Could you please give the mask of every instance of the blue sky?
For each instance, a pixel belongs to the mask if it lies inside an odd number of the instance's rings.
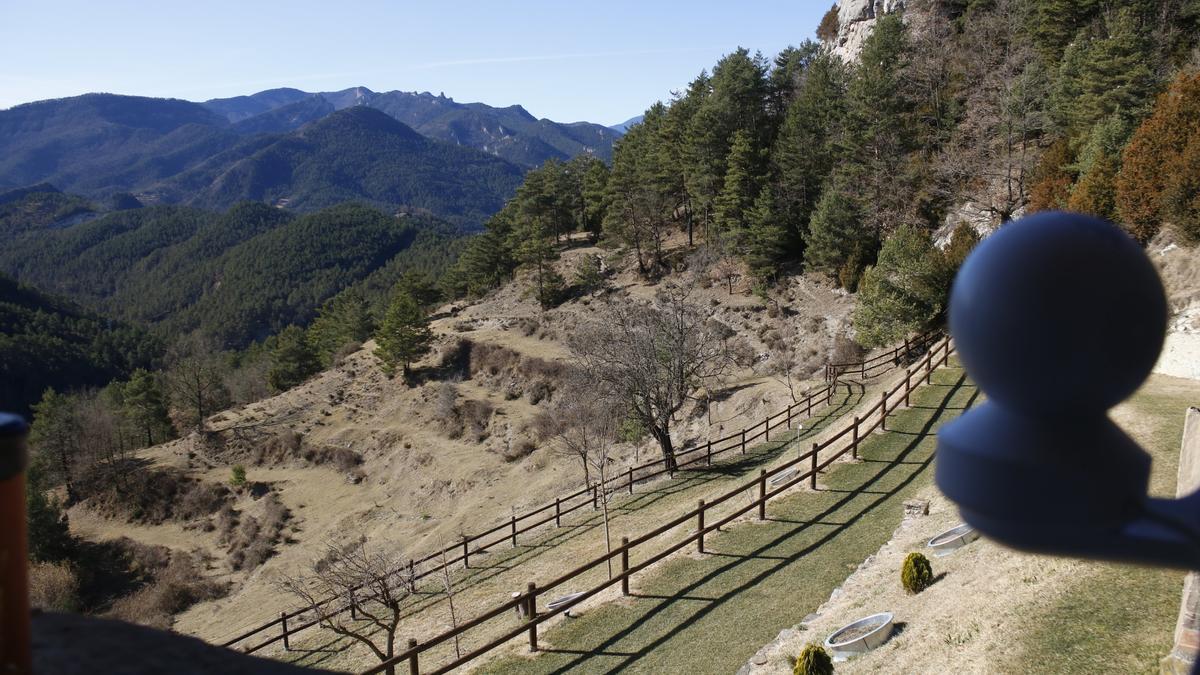
[[[0,109],[28,101],[98,91],[203,100],[286,86],[309,90],[332,90],[361,85],[377,91],[394,90],[443,92],[459,101],[480,101],[499,106],[520,103],[536,116],[562,121],[586,120],[610,125],[637,114],[740,45],[772,55],[784,47],[811,37],[830,0],[655,1],[627,2],[441,0],[437,2],[335,0],[286,2],[211,0],[204,2],[173,0],[0,0]]]

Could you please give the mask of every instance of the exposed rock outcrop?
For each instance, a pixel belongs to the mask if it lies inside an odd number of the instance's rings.
[[[878,18],[889,13],[901,10],[905,7],[905,0],[838,0],[838,34],[831,45],[833,52],[849,63],[857,60],[865,40]]]

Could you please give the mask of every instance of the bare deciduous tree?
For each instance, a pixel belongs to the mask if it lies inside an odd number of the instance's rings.
[[[568,342],[590,379],[616,393],[631,413],[658,442],[668,470],[677,468],[671,430],[674,417],[703,383],[724,373],[729,364],[726,345],[727,328],[704,314],[688,300],[688,290],[668,285],[661,290],[652,305],[626,300],[608,305],[600,310],[596,319],[580,327]]]
[[[802,381],[802,373],[808,365],[799,352],[800,339],[793,325],[786,321],[780,321],[778,330],[779,338],[769,345],[771,349],[770,357],[763,365],[767,374],[781,384],[787,387],[792,402],[796,404],[799,400],[795,387]]]
[[[613,492],[607,487],[612,450],[617,440],[625,408],[624,400],[608,386],[594,381],[584,373],[576,371],[568,377],[558,393],[556,405],[543,421],[544,429],[558,441],[560,454],[579,460],[583,472],[585,485],[592,487],[602,509],[607,552],[611,552],[611,536],[608,506]],[[611,579],[613,565],[609,559],[609,575]],[[597,479],[593,485],[592,476]]]
[[[537,420],[541,437],[555,439],[557,453],[577,460],[582,470],[585,485],[592,485],[592,469],[597,455],[602,452],[607,453],[608,447],[615,441],[623,412],[622,403],[614,393],[600,386],[583,372],[573,371],[565,379],[556,395],[554,406]]]
[[[168,354],[169,368],[167,382],[173,403],[185,413],[185,417],[199,430],[203,431],[205,418],[227,402],[228,394],[223,377],[226,369],[220,359],[219,348],[215,341],[195,334],[174,345]]]
[[[1047,125],[1045,103],[1048,93],[1048,78],[1033,46],[1023,34],[1027,19],[1027,4],[1015,0],[997,0],[994,7],[967,24],[967,29],[960,38],[965,44],[958,52],[971,58],[961,66],[972,84],[967,97],[965,116],[942,158],[946,182],[955,193],[952,197],[966,198],[983,213],[1002,223],[1012,219],[1028,204],[1031,177],[1040,154],[1035,144]]]
[[[444,548],[440,554],[440,561],[441,565],[440,574],[444,594],[447,600],[449,611],[452,629],[457,629],[457,616],[454,602],[455,592],[449,569],[448,557]],[[455,633],[454,638],[456,657],[460,658],[462,657],[459,633]]]
[[[407,572],[400,556],[369,547],[364,539],[347,545],[327,543],[324,556],[315,562],[309,574],[295,577],[285,576],[278,583],[280,589],[296,597],[319,621],[319,625],[336,634],[347,637],[364,645],[382,662],[394,657],[396,633],[401,619],[401,605],[412,589],[412,580],[403,577]]]

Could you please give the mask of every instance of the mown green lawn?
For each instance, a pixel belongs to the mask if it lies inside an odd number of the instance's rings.
[[[901,502],[930,481],[936,429],[974,402],[976,391],[957,367],[935,372],[933,385],[922,388],[912,396],[913,407],[888,418],[889,433],[873,435],[860,446],[862,462],[838,464],[821,480],[821,490],[794,494],[770,504],[767,523],[742,523],[706,540],[707,556],[677,558],[633,580],[633,597],[599,607],[578,618],[567,620],[542,635],[543,651],[534,657],[508,656],[480,666],[480,673],[636,672],[725,673],[735,672],[758,648],[817,608],[860,562],[886,542],[903,516]]]

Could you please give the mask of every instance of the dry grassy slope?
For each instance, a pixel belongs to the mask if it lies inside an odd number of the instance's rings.
[[[514,367],[496,376],[465,380],[457,385],[460,399],[487,400],[495,409],[484,440],[447,438],[436,410],[439,381],[411,387],[381,374],[368,345],[340,365],[285,393],[211,418],[211,428],[253,437],[295,431],[303,436],[303,447],[345,447],[363,454],[363,481],[355,483],[333,468],[294,460],[261,467],[187,437],[143,452],[153,463],[183,468],[214,482],[227,481],[233,462],[247,463],[248,480],[268,484],[292,512],[286,541],[265,565],[248,573],[233,573],[220,561],[210,573],[234,583],[229,597],[197,606],[181,615],[175,629],[216,641],[265,620],[293,602],[277,594],[273,583],[281,574],[299,571],[318,555],[324,542],[365,535],[375,541],[392,542],[410,555],[422,554],[456,538],[460,532],[477,532],[507,517],[511,511],[543,503],[581,482],[577,464],[542,443],[529,455],[506,461],[507,447],[534,433],[526,428],[542,406],[504,394],[507,386],[524,387]],[[594,311],[598,298],[576,299],[543,314],[527,296],[520,280],[475,303],[444,308],[445,316],[433,322],[439,344],[420,366],[437,364],[440,352],[459,338],[506,347],[521,356],[553,362],[571,359],[564,338]],[[692,298],[745,338],[759,359],[768,351],[761,337],[784,321],[791,322],[811,366],[817,371],[828,358],[833,335],[846,330],[853,305],[848,295],[805,277],[788,280],[777,296],[786,318],[771,318],[765,303],[740,282],[731,295],[724,286],[697,287]],[[677,427],[679,443],[729,433],[784,407],[790,401],[786,389],[756,366],[732,372],[724,385],[730,393],[713,403],[712,423],[698,410],[689,410]],[[201,549],[223,562],[225,555],[214,534],[175,523],[136,527],[78,510],[71,517],[76,532],[95,540],[121,536],[180,549]],[[614,270],[612,299],[652,297],[655,288],[637,279],[618,254],[581,246],[564,253],[560,266],[567,279],[581,255],[604,255]],[[253,515],[262,501],[243,495],[235,507]],[[622,448],[624,454],[645,459],[654,447]]]

